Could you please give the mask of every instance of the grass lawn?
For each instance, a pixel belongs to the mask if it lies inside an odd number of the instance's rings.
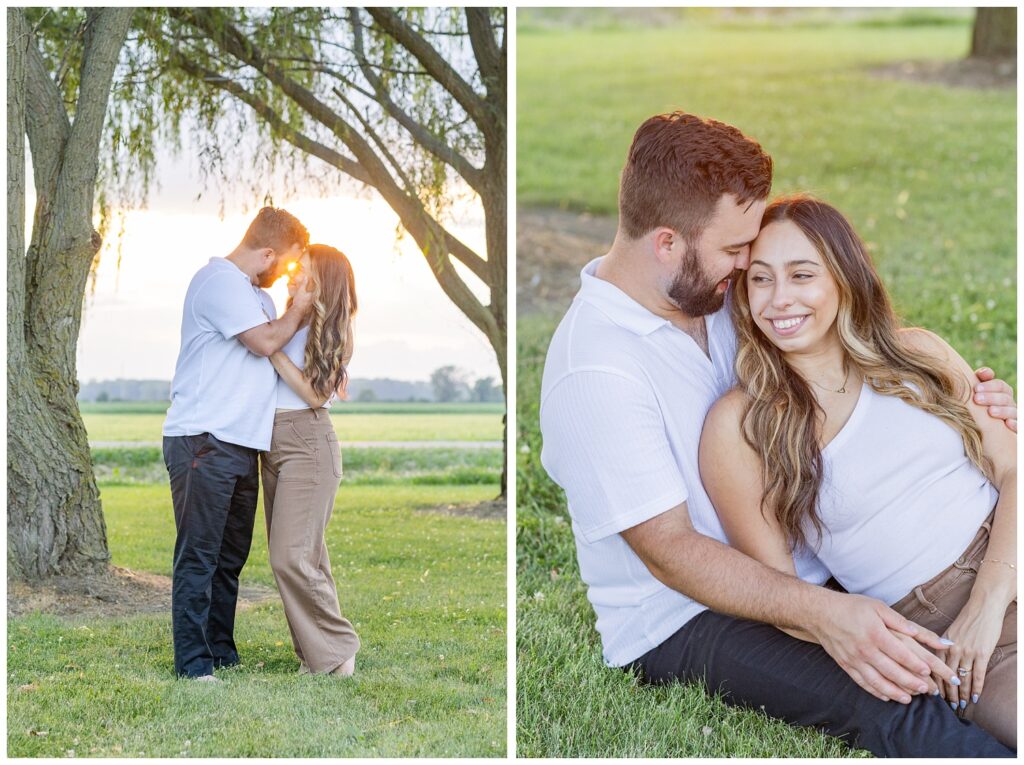
[[[899,26],[735,27],[683,23],[648,29],[612,25],[587,29],[524,27],[518,38],[518,203],[615,214],[618,176],[634,129],[649,115],[679,108],[732,123],[758,139],[775,159],[775,193],[808,189],[846,212],[865,238],[903,316],[944,336],[973,364],[987,363],[1016,386],[1016,92],[977,91],[873,78],[868,68],[905,59],[953,59],[967,54],[968,24]],[[774,722],[755,712],[732,710],[693,685],[650,689],[603,665],[594,616],[579,576],[564,497],[541,467],[537,400],[546,348],[558,316],[529,316],[518,322],[517,693],[517,755],[527,757],[862,756],[829,738]]]
[[[275,598],[239,612],[236,633],[244,665],[220,673],[226,684],[213,687],[173,679],[169,614],[85,622],[38,614],[8,621],[8,755],[13,756],[193,756],[197,757],[324,756],[456,757],[504,755],[506,734],[505,523],[423,512],[419,508],[488,499],[497,493],[496,484],[468,486],[341,486],[327,538],[343,611],[354,622],[363,642],[357,675],[350,682],[299,676],[280,603]],[[169,494],[164,486],[102,484],[101,489],[114,564],[169,575],[174,526]],[[261,512],[243,582],[272,586]]]
[[[475,441],[502,440],[502,416],[500,408],[489,412],[470,411],[464,414],[447,411],[436,412],[378,412],[364,413],[358,410],[348,411],[346,405],[339,404],[333,408],[331,418],[340,441],[429,441],[434,440]],[[83,411],[83,417],[90,441],[143,441],[160,442],[165,413],[149,411],[109,413],[93,409]]]

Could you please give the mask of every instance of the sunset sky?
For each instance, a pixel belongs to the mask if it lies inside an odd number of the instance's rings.
[[[151,192],[148,209],[128,212],[122,246],[122,262],[118,270],[113,232],[106,238],[94,294],[87,301],[77,353],[79,380],[122,378],[171,379],[178,351],[182,302],[191,276],[213,256],[226,256],[240,240],[258,207],[251,199],[228,200],[223,221],[218,218],[218,197],[212,191],[195,200],[202,187],[189,161],[163,157],[157,174],[162,188]],[[452,364],[464,369],[473,377],[499,376],[494,353],[482,335],[444,295],[412,239],[396,240],[397,216],[372,193],[348,193],[321,199],[316,193],[289,197],[271,188],[274,203],[294,213],[309,229],[312,241],[336,246],[349,256],[355,272],[359,303],[356,325],[356,349],[350,370],[354,378],[383,377],[424,381],[436,367]],[[483,220],[478,208],[463,207],[455,212],[462,225],[451,225],[454,234],[483,254]],[[280,312],[287,295],[283,278],[271,291]],[[486,289],[470,275],[466,281],[486,303]],[[34,199],[29,198],[27,212],[30,220]]]

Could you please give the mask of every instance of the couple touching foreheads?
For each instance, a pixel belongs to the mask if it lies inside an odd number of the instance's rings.
[[[300,221],[283,209],[265,207],[255,217],[238,246],[225,257],[214,257],[194,275],[185,296],[180,347],[163,434],[163,453],[169,476],[177,532],[172,573],[172,624],[175,670],[178,676],[219,683],[212,671],[240,663],[233,635],[240,574],[250,550],[261,476],[269,555],[301,672],[352,675],[360,642],[352,625],[341,613],[324,536],[341,476],[340,448],[328,414],[332,400],[344,397],[353,345],[352,322],[357,306],[352,266],[341,251],[323,244],[309,244],[309,233]],[[288,273],[288,308],[279,318],[266,288]]]
[[[550,342],[541,391],[542,462],[566,492],[581,569],[609,665],[626,668],[649,682],[702,681],[725,698],[795,724],[813,726],[881,756],[1009,756],[1016,745],[1016,409],[1004,383],[982,382],[951,346],[925,329],[902,328],[863,242],[838,209],[804,194],[769,201],[773,162],[758,144],[730,125],[677,112],[649,118],[636,132],[620,181],[618,233],[608,253],[583,268],[581,289]]]

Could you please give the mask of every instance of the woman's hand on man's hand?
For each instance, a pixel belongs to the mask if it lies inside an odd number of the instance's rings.
[[[946,632],[946,637],[955,643],[940,654],[947,665],[957,670],[967,670],[967,674],[961,675],[962,684],[958,687],[945,682],[941,687],[947,702],[955,709],[963,711],[969,703],[976,703],[983,691],[988,665],[1002,631],[1004,615],[992,608],[974,607],[969,604],[965,606]]]

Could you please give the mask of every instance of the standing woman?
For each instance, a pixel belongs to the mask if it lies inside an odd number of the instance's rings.
[[[351,623],[341,613],[324,536],[342,474],[340,448],[328,413],[333,398],[344,397],[353,345],[352,321],[357,305],[351,262],[338,250],[322,244],[312,244],[288,282],[289,304],[300,288],[313,293],[312,307],[304,323],[285,347],[270,358],[278,374],[277,405],[270,451],[263,454],[262,475],[270,563],[279,589],[301,673],[352,675],[360,642]]]

